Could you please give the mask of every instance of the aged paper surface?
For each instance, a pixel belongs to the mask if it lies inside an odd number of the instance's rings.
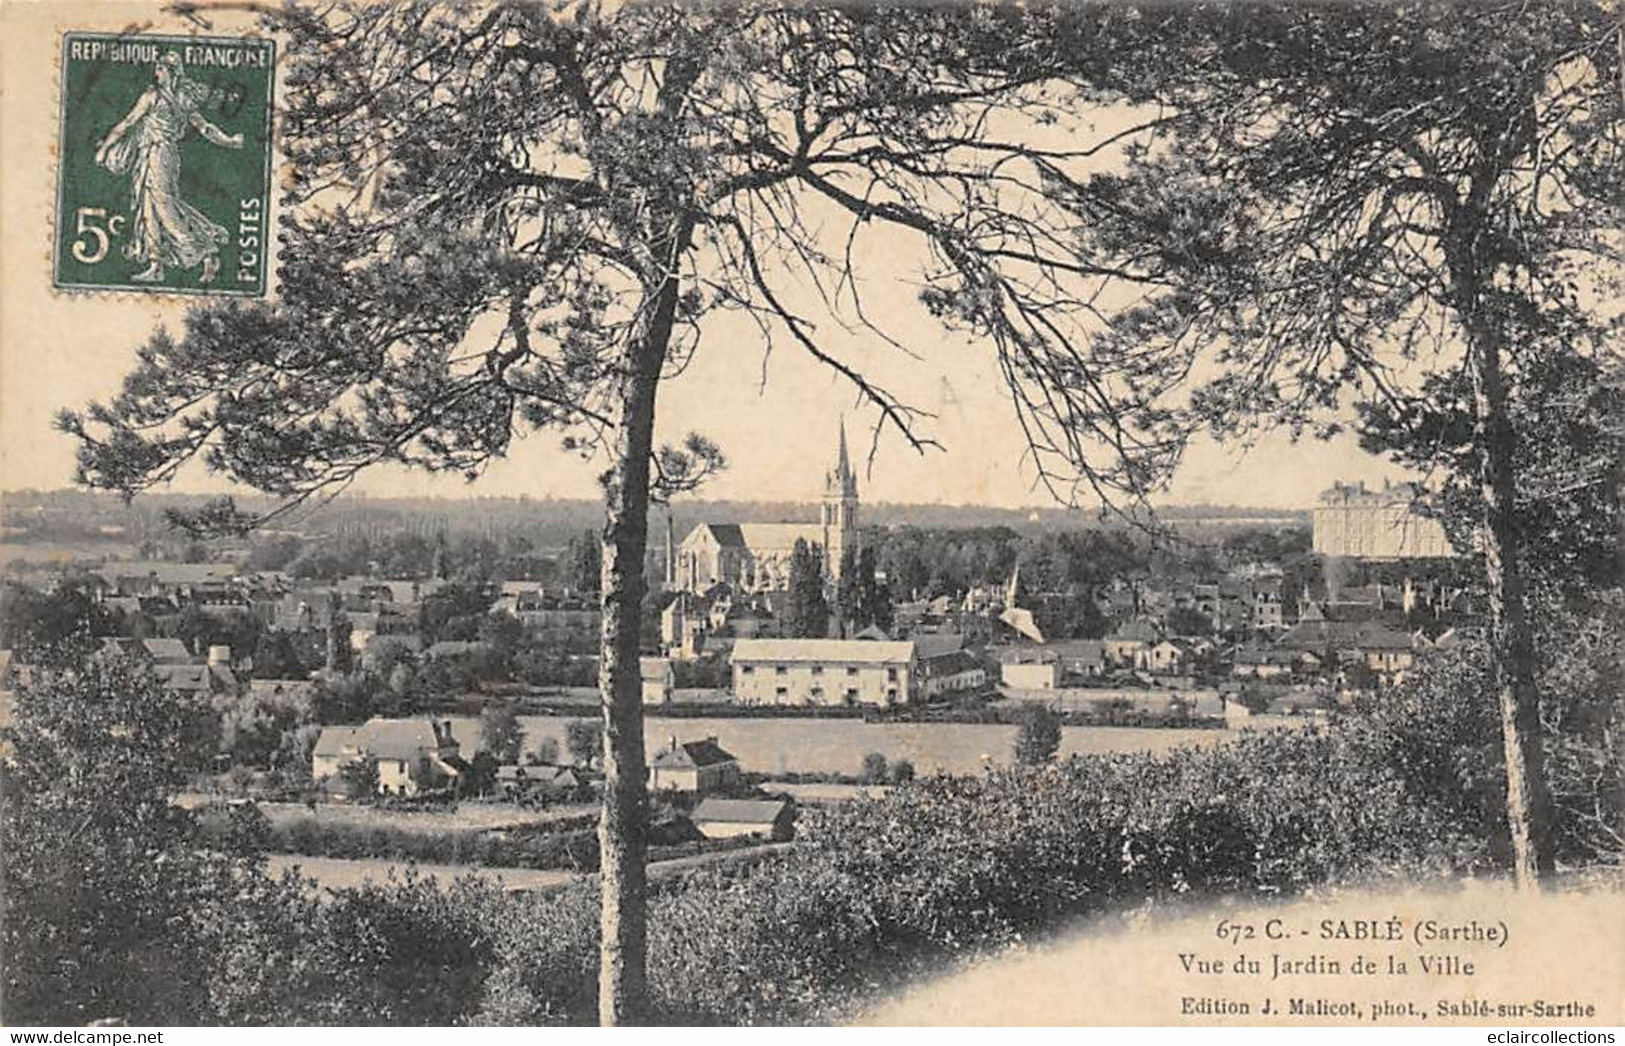
[[[220,61],[222,70],[253,67],[272,52],[258,18],[246,5],[205,6],[186,14],[145,2],[8,2],[0,10],[0,244],[0,491],[70,487],[74,463],[72,441],[51,428],[54,411],[111,396],[155,327],[179,332],[195,296],[225,292],[277,300],[276,264],[278,125],[232,109],[237,123],[209,121],[220,108],[207,73],[197,73],[195,94],[143,95],[143,76],[130,76],[88,111],[64,111],[85,95],[72,46],[139,41],[163,69],[164,54],[192,47],[200,70],[205,47],[252,57]],[[1319,890],[1273,902],[1186,897],[1142,909],[1131,905],[956,965],[858,1009],[858,1023],[888,1025],[1212,1025],[1588,1027],[1625,1025],[1625,887],[1615,870],[1566,877],[1542,896],[1519,895],[1501,878]],[[658,434],[676,439],[691,427],[714,434],[735,463],[717,496],[738,501],[814,501],[851,391],[820,368],[780,349],[724,364],[702,361],[663,394]],[[912,380],[937,418],[929,434],[948,450],[923,456],[882,443],[860,473],[874,502],[996,506],[1010,511],[1041,504],[993,362],[918,317],[912,295],[876,298],[877,321],[947,352]],[[1394,473],[1348,440],[1298,445],[1270,437],[1248,456],[1205,443],[1193,450],[1174,487],[1176,501],[1302,509],[1332,480],[1384,480]],[[370,496],[594,498],[599,465],[539,450],[532,457],[494,464],[475,486],[401,470],[367,477],[355,489]],[[866,261],[876,268],[917,264],[915,249],[868,240]],[[198,469],[182,473],[179,490],[221,494],[232,489]],[[700,347],[724,351],[753,336],[742,322]],[[214,150],[221,166],[186,172],[204,150]],[[262,76],[248,106],[263,105],[273,80]],[[866,419],[851,456],[861,461],[869,445]],[[185,151],[164,152],[163,135],[186,139]],[[936,756],[903,746],[925,772]]]

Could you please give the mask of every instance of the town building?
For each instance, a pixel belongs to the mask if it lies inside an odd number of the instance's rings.
[[[498,766],[495,777],[496,786],[503,797],[512,801],[558,801],[581,795],[587,786],[586,778],[580,769],[571,766],[506,764]]]
[[[1062,673],[1059,655],[1052,651],[1033,647],[1014,647],[999,651],[1000,682],[1007,687],[1018,690],[1052,690],[1060,685]]]
[[[858,492],[856,476],[851,466],[843,424],[840,428],[836,463],[826,475],[820,521],[813,523],[732,523],[706,522],[698,524],[675,549],[668,549],[668,588],[699,594],[721,583],[735,592],[778,591],[788,589],[791,557],[798,540],[821,554],[824,570],[831,579],[838,579],[845,553],[858,542]]]
[[[1132,666],[1140,664],[1141,652],[1162,640],[1162,630],[1156,622],[1145,618],[1138,618],[1121,625],[1104,639],[1104,657],[1109,664],[1121,666]]]
[[[1140,649],[1135,656],[1136,667],[1158,674],[1171,674],[1187,667],[1193,659],[1192,651],[1185,643],[1176,639],[1163,639],[1155,643]]]
[[[1385,484],[1381,490],[1367,489],[1364,483],[1337,484],[1320,495],[1319,503],[1313,511],[1313,550],[1320,555],[1379,560],[1452,557],[1455,553],[1439,521],[1418,513],[1417,509],[1423,498],[1416,484]]]
[[[817,639],[739,639],[735,644],[732,657],[734,694],[739,701],[749,704],[780,705],[834,705],[892,707],[912,702],[918,682],[916,646],[912,641],[888,641]]]
[[[101,639],[100,653],[109,656],[122,656],[152,665],[191,665],[198,661],[181,639],[154,637],[140,639],[108,636]]]
[[[1358,663],[1389,681],[1398,681],[1414,662],[1417,649],[1423,643],[1418,637],[1375,621],[1335,621],[1322,619],[1303,619],[1277,641],[1277,648],[1309,652],[1321,659],[1321,663]]]
[[[987,669],[976,655],[964,649],[956,649],[919,659],[919,672],[924,696],[929,700],[955,694],[975,693],[987,686]]]
[[[1232,675],[1239,678],[1273,679],[1290,677],[1296,673],[1317,671],[1321,666],[1322,660],[1312,650],[1267,647],[1244,645],[1236,650],[1232,659]]]

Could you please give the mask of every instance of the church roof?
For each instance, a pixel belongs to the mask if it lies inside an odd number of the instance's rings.
[[[740,525],[736,524],[725,524],[707,523],[699,526],[709,531],[718,544],[724,547],[745,547],[745,542]]]
[[[792,549],[797,539],[805,540],[811,545],[821,547],[823,540],[823,527],[816,523],[702,523],[697,529],[706,529],[721,547],[748,549],[787,550]]]

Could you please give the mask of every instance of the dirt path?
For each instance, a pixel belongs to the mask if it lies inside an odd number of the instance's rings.
[[[1519,898],[1503,885],[1478,882],[1425,890],[1348,892],[1279,904],[1222,902],[1202,908],[1192,904],[1092,919],[1053,939],[982,959],[870,1007],[855,1023],[882,1026],[1026,1026],[1211,1024],[1601,1026],[1625,1023],[1625,893],[1618,884],[1565,889],[1533,899]],[[1402,940],[1340,940],[1339,929],[1357,935],[1357,920],[1384,934],[1397,918]],[[1430,920],[1469,939],[1418,943],[1417,929]],[[1254,927],[1251,940],[1219,939],[1219,924]],[[1218,961],[1217,973],[1187,967],[1181,955]],[[1478,937],[1505,926],[1506,946]],[[1258,973],[1236,971],[1241,957],[1259,962]],[[1276,957],[1301,964],[1276,977]],[[1362,955],[1372,960],[1372,973],[1353,965]],[[1388,972],[1390,955],[1406,972]],[[1435,972],[1423,973],[1423,957]]]

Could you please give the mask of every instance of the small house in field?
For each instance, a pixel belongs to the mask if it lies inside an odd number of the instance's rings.
[[[658,752],[650,762],[649,788],[654,791],[674,791],[701,793],[728,786],[738,781],[740,770],[737,758],[720,747],[714,736],[703,740],[679,743],[673,737],[668,747]]]
[[[793,835],[795,810],[794,803],[785,799],[763,800],[709,797],[703,800],[690,815],[691,821],[707,839],[719,839],[743,836],[757,836],[777,842],[788,841]]]
[[[675,674],[670,660],[662,657],[643,657],[639,659],[642,695],[642,700],[645,705],[665,704],[671,702],[675,685]]]

